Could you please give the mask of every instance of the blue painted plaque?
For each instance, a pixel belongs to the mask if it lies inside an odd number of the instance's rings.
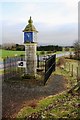
[[[29,42],[33,42],[33,32],[24,32],[24,43]]]

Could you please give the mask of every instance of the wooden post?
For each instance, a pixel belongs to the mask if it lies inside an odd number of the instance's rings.
[[[77,68],[77,83],[78,81],[78,66]]]
[[[78,61],[78,81],[80,81],[80,73],[79,75],[80,71],[80,61]]]
[[[72,63],[72,68],[71,75],[73,78],[73,65]]]
[[[70,71],[70,62],[69,64],[69,73]]]

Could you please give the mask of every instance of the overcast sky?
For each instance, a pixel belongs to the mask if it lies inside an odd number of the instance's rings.
[[[23,44],[23,33],[22,31],[28,23],[29,18],[31,15],[33,22],[33,23],[37,30],[39,31],[38,36],[38,44],[43,45],[64,45],[73,45],[73,44],[78,38],[78,0],[31,0],[31,2],[29,2],[29,0],[8,0],[2,0],[2,2],[0,2],[0,15],[1,13],[0,19],[2,27],[2,32],[0,26],[0,44],[2,39],[2,43],[16,43]]]

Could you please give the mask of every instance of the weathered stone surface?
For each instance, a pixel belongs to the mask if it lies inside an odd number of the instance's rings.
[[[32,76],[36,76],[37,65],[37,61],[36,50],[37,44],[35,43],[29,43],[25,45],[25,54],[26,66],[27,66],[26,69],[25,73],[28,75]]]

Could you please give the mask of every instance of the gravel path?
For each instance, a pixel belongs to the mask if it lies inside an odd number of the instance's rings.
[[[3,101],[2,99],[3,103],[2,101],[2,110],[3,114],[2,116],[6,118],[10,118],[11,119],[12,117],[16,117],[15,116],[22,107],[27,105],[33,100],[38,100],[42,98],[47,96],[56,94],[65,90],[66,88],[67,79],[66,81],[63,76],[59,75],[54,75],[52,74],[45,86],[34,86],[36,85],[29,86],[28,83],[24,82],[26,83],[22,82],[3,82],[2,92],[3,96],[2,94]]]

